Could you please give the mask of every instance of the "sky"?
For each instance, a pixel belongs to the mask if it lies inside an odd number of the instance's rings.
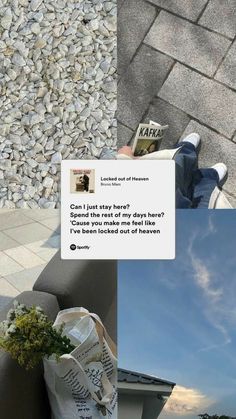
[[[153,375],[177,383],[176,387],[164,410],[159,417],[165,419],[179,418],[192,419],[203,413],[236,416],[236,244],[236,213],[232,210],[178,210],[176,218],[176,259],[171,261],[118,261],[118,333],[119,367]]]

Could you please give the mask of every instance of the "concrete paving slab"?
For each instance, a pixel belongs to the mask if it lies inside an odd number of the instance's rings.
[[[42,251],[52,249],[56,249],[57,251],[60,247],[60,235],[53,235],[48,238],[34,242],[27,244],[24,245],[24,248],[25,247],[34,253],[38,254],[39,253]]]
[[[60,232],[60,218],[56,217],[51,217],[53,218],[49,218],[42,220],[40,220],[40,223],[47,227],[53,231],[59,234]]]
[[[203,123],[215,129],[220,133],[230,138],[231,138],[235,131],[236,127],[235,115],[236,103],[236,97],[235,93],[226,87],[201,75],[178,63],[174,67],[166,81],[159,92],[158,96],[172,104]]]
[[[52,248],[45,249],[47,248],[43,249],[39,252],[38,251],[38,256],[42,259],[47,262],[49,262],[57,252],[58,249]]]
[[[155,97],[167,76],[173,64],[173,60],[163,54],[148,47],[149,46],[142,45],[137,54],[119,83],[117,95],[118,103],[117,119],[125,125],[134,130],[140,122],[152,99]]]
[[[44,226],[36,222],[35,223],[31,223],[23,226],[12,228],[4,231],[5,234],[10,237],[16,240],[21,244],[33,243],[31,242],[35,241],[36,236],[38,240],[43,240],[41,239],[49,238],[52,234],[52,230],[51,230]]]
[[[162,11],[158,16],[147,35],[144,41],[145,43],[187,65],[209,76],[213,76],[221,61],[229,47],[231,42],[220,35],[216,34],[176,16],[166,12]]]
[[[155,5],[170,11],[191,20],[196,21],[207,3],[208,0],[155,0],[148,0]]]
[[[39,265],[44,263],[44,259],[41,259],[40,257],[23,246],[17,246],[19,247],[12,248],[5,251],[5,255],[6,254],[26,269],[32,268]]]
[[[117,145],[118,149],[125,145],[126,145],[130,142],[132,137],[134,133],[132,130],[122,124],[118,122],[117,131]]]
[[[31,290],[32,290],[34,284],[46,265],[45,263],[40,265],[33,268],[22,270],[24,271],[20,272],[6,276],[5,279],[20,292]]]
[[[2,231],[8,228],[15,227],[31,223],[31,219],[22,213],[22,210],[15,210],[7,211],[6,213],[2,213],[2,209],[1,211],[0,224],[0,231]]]
[[[3,250],[4,250],[18,246],[19,246],[19,243],[14,240],[6,235],[5,236],[4,232],[0,232],[0,251]]]
[[[217,134],[213,131],[202,125],[192,120],[188,125],[185,130],[183,134],[182,138],[192,132],[196,132],[200,134],[201,138],[201,148],[199,156],[199,167],[210,167],[215,164],[219,162],[225,163],[228,169],[228,178],[225,184],[223,189],[236,196],[236,185],[235,181],[236,175],[236,148],[234,143]],[[229,196],[228,197],[233,206],[233,203]]]
[[[26,210],[20,210],[25,216],[35,221],[39,221],[44,220],[48,218],[56,217],[60,218],[60,210],[58,209],[28,209]]]
[[[236,0],[210,0],[210,1],[205,10],[199,22],[200,24],[229,37],[234,38],[236,31]]]
[[[0,252],[0,275],[3,276],[21,271],[23,270],[23,267],[14,260],[4,253],[5,252]],[[1,290],[1,287],[0,289]],[[1,291],[0,292],[1,294]]]
[[[8,213],[10,213],[14,211],[11,209],[5,208],[1,208],[1,214]]]
[[[129,64],[133,56],[140,44],[143,40],[149,28],[153,22],[156,16],[156,11],[155,7],[154,7],[143,0],[129,0],[124,2],[118,13],[117,37],[118,41],[118,75],[122,74],[126,71]]]
[[[183,132],[188,124],[190,119],[185,113],[163,100],[159,98],[155,98],[149,108],[147,115],[142,121],[148,124],[150,119],[164,125],[169,125],[169,127],[166,131],[162,142],[161,149],[172,148],[175,144],[180,138]]]
[[[52,246],[48,244],[48,239],[43,239],[45,240],[41,240],[27,244],[24,245],[25,247],[34,253],[38,254],[42,250],[51,248]]]
[[[231,47],[228,53],[216,74],[215,79],[220,81],[225,84],[234,89],[236,89],[236,40]]]

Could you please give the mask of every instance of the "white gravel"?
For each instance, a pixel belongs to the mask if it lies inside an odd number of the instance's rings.
[[[103,147],[116,148],[116,121],[114,117],[116,105],[116,0],[107,1],[102,0],[0,0],[0,207],[17,208],[55,208],[59,206],[60,196],[60,163],[62,159],[98,158]]]

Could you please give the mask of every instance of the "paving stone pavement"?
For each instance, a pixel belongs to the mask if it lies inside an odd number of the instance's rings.
[[[200,24],[206,27],[229,37],[233,39],[236,34],[236,0],[209,0],[207,7],[202,16],[200,20]]]
[[[174,67],[172,71],[160,90],[158,95],[163,99],[211,127],[228,138],[232,138],[234,134],[236,125],[235,124],[236,96],[235,92],[220,84],[215,81],[205,77],[178,63]]]
[[[207,0],[154,0],[150,0],[151,3],[162,8],[170,11],[184,17],[194,21],[196,21],[207,3]]]
[[[225,58],[216,74],[215,79],[231,87],[236,90],[236,40],[231,47],[226,57]]]
[[[236,0],[118,0],[118,71],[119,75],[118,92],[118,147],[131,142],[139,122],[147,122],[151,119],[169,126],[160,148],[171,147],[184,134],[196,129],[202,135],[202,145],[199,157],[200,167],[208,167],[220,161],[227,164],[229,174],[224,189],[231,204],[236,208],[236,57]]]
[[[165,11],[161,11],[148,33],[144,41],[147,44],[158,50],[169,55],[179,61],[207,75],[213,76],[215,72],[232,42],[219,35],[190,22]]]
[[[60,246],[60,218],[58,210],[1,210],[0,213],[0,303],[0,310],[22,291],[31,290],[34,283],[48,262],[54,255]]]

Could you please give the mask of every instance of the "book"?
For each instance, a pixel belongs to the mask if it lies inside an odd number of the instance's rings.
[[[159,150],[164,135],[164,131],[168,128],[168,125],[163,126],[151,120],[150,120],[149,124],[142,124],[144,123],[139,124],[135,137],[133,144],[132,149],[134,156],[143,156],[155,152]]]

